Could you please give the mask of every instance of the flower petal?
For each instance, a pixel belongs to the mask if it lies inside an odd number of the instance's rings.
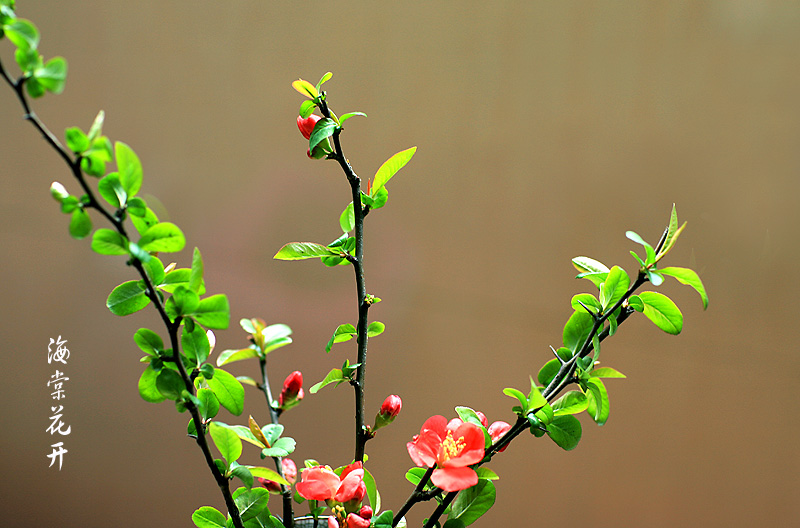
[[[472,469],[467,467],[452,468],[434,469],[431,479],[434,485],[448,492],[457,491],[465,489],[475,485],[478,481],[478,474]]]

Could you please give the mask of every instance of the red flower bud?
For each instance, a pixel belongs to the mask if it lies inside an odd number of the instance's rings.
[[[511,425],[506,422],[502,421],[496,421],[489,426],[488,431],[493,443],[497,441],[511,429]],[[500,452],[504,451],[508,446],[508,444],[502,448],[498,451]]]
[[[402,402],[399,396],[395,395],[391,395],[386,398],[381,406],[379,413],[376,415],[375,424],[372,429],[374,431],[391,423],[399,413],[402,407]]]
[[[480,412],[481,411],[476,411],[476,414],[484,427],[488,427],[488,420],[484,413]]]
[[[369,506],[365,505],[359,510],[358,515],[364,518],[365,519],[371,519],[373,512],[372,508]]]
[[[305,139],[310,139],[311,134],[316,124],[322,117],[312,114],[307,118],[303,118],[300,116],[297,117],[297,124],[300,131]]]
[[[297,468],[295,463],[290,458],[283,458],[282,463],[283,476],[290,484],[294,484],[297,476]],[[259,477],[255,477],[259,483],[270,491],[275,492],[281,492],[280,484],[265,478]]]
[[[346,528],[369,528],[371,523],[370,524],[370,520],[364,518],[354,513],[349,513],[346,519]]]
[[[283,388],[279,396],[279,406],[282,410],[286,410],[297,405],[302,398],[303,400],[304,394],[302,387],[303,379],[300,371],[294,371],[284,380]]]

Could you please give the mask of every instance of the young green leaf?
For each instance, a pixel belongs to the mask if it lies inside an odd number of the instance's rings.
[[[144,250],[150,252],[176,252],[181,251],[184,247],[186,242],[183,233],[175,224],[168,222],[160,222],[147,229],[137,244]]]
[[[349,380],[343,374],[342,370],[334,368],[330,371],[322,381],[310,387],[309,392],[312,394],[316,394],[320,389],[329,384],[336,382],[337,384]]]
[[[244,466],[248,468],[253,476],[267,479],[278,483],[287,486],[292,485],[282,477],[274,470],[264,467]]]
[[[164,347],[163,341],[157,333],[147,328],[140,328],[134,335],[134,341],[140,349],[149,355],[154,356],[163,351]]]
[[[337,256],[338,254],[327,247],[320,244],[308,242],[293,242],[283,246],[273,258],[279,260],[296,260],[321,257],[330,256]]]
[[[162,368],[159,372],[156,381],[156,386],[159,392],[166,398],[172,400],[176,400],[181,397],[182,392],[184,391],[186,387],[182,378],[177,372],[168,368]]]
[[[214,443],[220,453],[225,459],[229,465],[240,457],[242,452],[242,445],[241,441],[235,432],[224,426],[219,425],[217,422],[211,422],[208,429]]]
[[[587,412],[600,427],[607,421],[610,409],[607,391],[603,382],[599,377],[592,377],[587,380],[587,401],[588,403]]]
[[[110,229],[102,228],[95,231],[92,240],[91,249],[99,254],[110,255],[124,255],[128,254],[127,246],[128,242],[125,237]]]
[[[153,369],[151,365],[148,365],[143,372],[138,382],[138,390],[141,397],[144,401],[152,403],[158,403],[166,399],[157,388],[156,382],[159,372]]]
[[[619,300],[623,298],[630,285],[630,279],[628,275],[623,269],[618,266],[613,266],[609,272],[607,278],[603,283],[603,287],[601,291],[601,303],[604,311],[614,306]]]
[[[555,376],[561,367],[561,363],[557,358],[553,358],[544,365],[538,372],[537,379],[542,386],[548,386]]]
[[[181,338],[181,343],[184,355],[195,364],[199,365],[205,362],[208,357],[211,348],[207,334],[200,326],[196,325],[190,332],[185,325],[183,328]],[[196,295],[188,290],[183,291]]]
[[[317,92],[319,92],[321,88],[321,86],[331,78],[332,78],[332,72],[326,72],[321,78],[317,84],[315,88],[316,88]]]
[[[301,79],[292,82],[292,87],[301,94],[312,99],[318,97],[319,94],[316,88],[307,81]]]
[[[449,519],[457,519],[463,522],[465,526],[472,524],[485,513],[494,505],[496,498],[496,490],[494,484],[489,480],[480,479],[477,484],[461,492],[452,503]]]
[[[588,257],[580,256],[572,259],[573,266],[580,272],[577,278],[585,278],[591,281],[598,287],[604,280],[605,282],[609,270],[605,265]]]
[[[588,313],[598,314],[602,309],[601,303],[595,296],[587,293],[581,293],[572,297],[571,302],[572,310]],[[594,310],[591,312],[587,312],[586,307]]]
[[[661,274],[676,278],[681,284],[688,285],[695,289],[700,294],[703,304],[704,309],[707,309],[708,303],[708,297],[703,284],[697,273],[690,269],[678,267],[666,267],[668,268],[658,269]]]
[[[200,288],[203,283],[204,267],[201,253],[197,247],[194,247],[190,278],[188,288],[195,292],[199,292]]]
[[[100,179],[98,183],[98,192],[109,204],[115,208],[120,208],[126,204],[128,196],[120,181],[118,173],[112,172]]]
[[[9,24],[4,25],[2,28],[3,32],[16,47],[24,49],[36,49],[40,40],[40,36],[36,27],[28,20],[20,18],[16,18]]]
[[[626,376],[620,372],[613,368],[609,367],[600,367],[592,370],[590,373],[590,377],[603,378],[626,378]]]
[[[561,448],[568,451],[577,447],[582,435],[582,430],[580,421],[572,415],[564,415],[555,417],[552,422],[546,425],[547,432],[551,439]]]
[[[192,317],[200,324],[211,329],[227,329],[229,325],[230,315],[230,309],[228,300],[226,295],[222,294],[216,294],[200,300],[197,309],[192,313]]]
[[[681,312],[672,300],[662,294],[656,292],[646,291],[640,293],[638,296],[643,305],[643,313],[657,326],[664,331],[670,334],[676,335],[681,332],[683,323],[683,317]]]
[[[206,388],[202,388],[197,391],[197,397],[200,402],[199,410],[202,417],[205,420],[211,419],[217,415],[220,407],[220,405],[218,400],[211,389]]]
[[[108,298],[106,304],[109,310],[114,314],[120,316],[128,315],[136,312],[142,309],[148,305],[150,300],[146,295],[140,281],[128,281],[114,288]]]
[[[258,351],[254,348],[245,348],[243,349],[229,349],[220,353],[216,361],[217,366],[222,366],[226,364],[251,358],[259,357]]]
[[[367,491],[367,496],[374,512],[380,511],[381,503],[380,495],[378,491],[376,482],[372,474],[365,468],[363,480]]]
[[[563,345],[570,350],[573,355],[583,346],[593,327],[594,323],[594,318],[589,314],[582,310],[574,312],[566,324],[563,330]]]
[[[33,77],[48,91],[55,94],[60,94],[64,90],[67,73],[67,61],[62,57],[54,57],[45,63],[43,67],[34,69],[33,73]]]
[[[588,402],[585,394],[579,391],[569,391],[552,404],[552,408],[555,416],[559,416],[577,414],[587,409]]]
[[[416,152],[416,147],[412,147],[395,154],[382,164],[375,175],[372,185],[370,196],[374,199],[377,194],[394,175],[403,167],[407,164]]]
[[[78,207],[72,211],[72,214],[69,226],[69,232],[72,237],[76,239],[83,239],[91,232],[92,226],[92,222],[90,217],[83,207]]]
[[[302,102],[300,107],[299,114],[303,119],[307,119],[313,112],[316,107],[316,103],[312,100],[307,99]]]
[[[379,335],[383,333],[385,329],[385,324],[381,322],[375,321],[370,323],[368,327],[367,332],[368,337],[373,337]]]
[[[326,346],[326,353],[329,353],[333,344],[336,343],[345,342],[353,338],[357,335],[355,327],[351,324],[343,324],[338,326],[334,333],[329,341]]]
[[[135,196],[138,192],[142,183],[142,168],[141,163],[138,157],[135,153],[127,144],[117,141],[114,146],[115,148],[115,157],[121,183],[130,197]]]
[[[339,119],[340,125],[342,124],[348,119],[355,116],[360,116],[367,117],[366,113],[360,112],[352,112],[342,115]]]
[[[240,382],[231,374],[221,369],[216,369],[212,379],[206,379],[206,382],[223,407],[233,414],[238,416],[243,412],[244,393],[244,389]]]
[[[344,210],[340,216],[340,226],[344,233],[348,233],[354,229],[355,220],[354,207],[352,201]]]
[[[321,118],[315,125],[309,139],[309,149],[312,151],[326,139],[332,135],[338,127],[337,123],[333,120],[329,118]]]
[[[197,528],[226,528],[226,520],[224,515],[216,509],[210,506],[204,506],[197,509],[192,515],[192,520]]]
[[[82,153],[90,147],[90,140],[79,127],[70,127],[65,130],[65,138],[67,146],[71,151],[77,154]]]

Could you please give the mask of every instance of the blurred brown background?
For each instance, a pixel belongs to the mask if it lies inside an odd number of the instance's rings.
[[[677,301],[687,319],[682,336],[669,337],[638,316],[603,346],[603,361],[629,375],[627,380],[609,380],[612,416],[602,429],[584,420],[584,438],[577,450],[566,454],[545,438],[522,437],[491,465],[500,475],[497,504],[477,526],[788,526],[798,522],[797,390],[796,283],[800,117],[800,5],[781,2],[346,2],[156,2],[19,0],[18,13],[39,25],[44,56],[63,55],[70,61],[66,93],[34,102],[36,110],[56,134],[75,124],[87,129],[99,108],[106,110],[106,134],[131,145],[144,162],[144,195],[156,196],[187,235],[188,249],[173,258],[186,267],[193,246],[203,249],[209,292],[227,292],[232,303],[232,329],[218,333],[218,350],[245,345],[237,320],[254,316],[293,327],[295,343],[269,356],[275,384],[299,367],[308,387],[355,353],[353,343],[339,345],[326,357],[323,347],[337,324],[356,320],[351,269],[272,261],[271,256],[288,240],[329,241],[339,235],[338,215],[349,200],[349,188],[334,163],[308,160],[294,121],[301,98],[289,85],[300,76],[313,82],[330,69],[329,100],[338,114],[359,109],[370,116],[349,121],[343,140],[347,154],[364,180],[391,154],[417,144],[417,157],[391,182],[389,206],[367,217],[367,290],[384,299],[369,315],[388,324],[386,334],[371,341],[367,394],[370,417],[387,394],[401,394],[405,408],[396,422],[367,446],[386,507],[396,510],[412,489],[402,476],[411,463],[404,445],[433,413],[453,416],[456,404],[479,408],[492,419],[513,419],[503,387],[524,387],[558,344],[572,294],[591,290],[588,281],[576,281],[569,259],[582,254],[635,271],[626,229],[657,241],[674,201],[688,226],[666,264],[697,268],[712,298],[706,313],[694,291],[671,280],[661,290]],[[133,276],[121,257],[101,257],[67,236],[67,221],[47,193],[53,179],[78,192],[61,162],[28,123],[5,85],[0,92],[0,264],[3,270],[3,352],[0,525],[11,527],[192,526],[190,515],[200,505],[224,506],[195,445],[182,434],[188,416],[140,400],[135,388],[142,367],[131,334],[142,326],[159,327],[153,312],[117,319],[103,305],[110,289]],[[288,433],[299,441],[296,462],[312,457],[336,467],[352,457],[351,390],[326,388],[284,417]],[[50,397],[46,344],[60,333],[71,351],[63,419],[72,427],[62,470],[48,468]],[[245,411],[266,422],[262,400],[248,388]],[[256,375],[255,362],[233,365],[235,374]],[[12,47],[3,41],[0,57],[12,69]],[[419,507],[408,518],[416,526],[431,508]],[[258,463],[257,450],[245,446],[246,461]]]

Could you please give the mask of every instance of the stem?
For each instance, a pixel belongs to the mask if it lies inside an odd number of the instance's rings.
[[[124,210],[118,211],[119,216],[112,214],[102,206],[88,185],[81,170],[81,156],[76,156],[73,160],[72,155],[31,109],[23,90],[26,77],[21,77],[15,81],[10,76],[0,60],[0,75],[13,89],[25,113],[24,118],[31,123],[42,135],[48,144],[59,154],[81,186],[89,201],[83,206],[95,209],[110,222],[119,234],[129,239],[123,224]],[[177,334],[181,324],[181,318],[171,321],[166,313],[164,305],[141,262],[133,257],[130,261],[146,285],[146,294],[155,306],[168,332],[173,351],[172,358],[164,358],[175,363],[189,393],[195,395],[194,385],[182,362]],[[236,528],[243,528],[243,522],[230,492],[227,479],[217,468],[210,451],[199,412],[192,402],[188,400],[185,404],[193,419],[197,433],[196,441],[202,452],[208,466],[221,491],[232,520]]]
[[[435,468],[430,466],[426,471],[422,478],[403,506],[398,510],[393,519],[392,528],[396,527],[397,525],[404,516],[416,503],[427,499],[423,492]]]
[[[270,412],[271,422],[277,425],[279,422],[279,413],[275,407],[267,374],[266,362],[267,363],[266,357],[259,357],[262,380],[262,384],[261,388],[265,395],[266,401]],[[283,523],[286,528],[293,528],[293,512],[291,488],[286,487],[282,483],[280,486],[282,498],[283,512]],[[276,466],[276,470],[280,476],[285,478],[282,465],[282,457],[272,457]]]
[[[363,241],[364,219],[370,208],[361,206],[361,196],[360,179],[343,153],[340,141],[341,128],[335,130],[332,136],[334,151],[328,158],[336,160],[339,164],[346,176],[351,188],[354,218],[355,255],[349,260],[353,266],[356,280],[358,315],[357,334],[358,356],[357,361],[359,365],[356,371],[356,379],[350,382],[354,388],[355,404],[355,449],[354,460],[360,462],[364,461],[365,445],[370,438],[366,431],[364,411],[365,405],[365,385],[366,375],[368,314],[370,303],[366,302],[366,291],[363,262]],[[324,117],[331,119],[331,113],[328,107],[324,95],[320,99],[319,108]]]

